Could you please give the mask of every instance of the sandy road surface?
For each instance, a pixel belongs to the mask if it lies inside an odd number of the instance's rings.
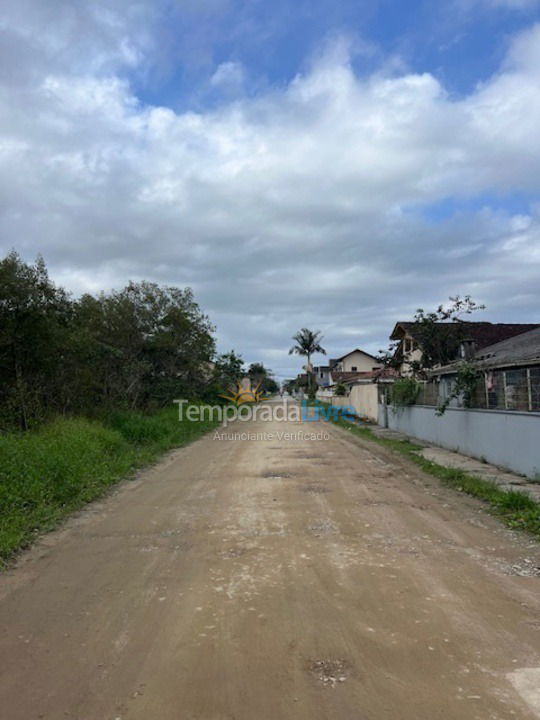
[[[43,539],[14,569],[0,578],[0,717],[4,720],[196,720],[344,720],[529,719],[540,717],[540,578],[532,576],[540,558],[537,545],[504,529],[473,500],[442,488],[437,480],[421,475],[416,468],[374,445],[351,439],[342,429],[324,426],[331,438],[314,442],[280,439],[253,441],[214,440],[212,434],[180,451],[69,522],[64,529]],[[309,425],[256,423],[240,427],[253,432],[313,431]]]

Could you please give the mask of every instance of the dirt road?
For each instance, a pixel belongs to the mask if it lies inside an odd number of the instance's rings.
[[[4,720],[291,720],[407,720],[532,719],[540,716],[540,577],[532,576],[540,562],[538,545],[505,529],[474,500],[445,489],[405,461],[334,426],[318,425],[330,438],[311,441],[299,437],[250,440],[214,439],[212,434],[179,451],[41,541],[14,569],[0,578],[0,717]],[[313,424],[260,422],[234,428],[255,433],[314,432]]]

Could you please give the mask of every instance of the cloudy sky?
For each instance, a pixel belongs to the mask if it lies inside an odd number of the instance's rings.
[[[323,330],[327,352],[335,357],[356,346],[375,351],[384,346],[395,320],[410,319],[416,307],[432,308],[451,295],[468,293],[488,306],[484,320],[540,322],[540,2],[533,0],[226,0],[3,0],[0,22],[0,241],[3,254],[14,248],[28,261],[43,253],[53,278],[75,293],[122,287],[130,278],[191,287],[216,325],[220,351],[236,348],[247,361],[262,360],[282,377],[297,373],[300,361],[287,355],[291,335],[301,326]]]

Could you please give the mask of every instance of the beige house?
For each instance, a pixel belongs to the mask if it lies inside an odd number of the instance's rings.
[[[398,370],[400,375],[405,376],[410,376],[413,372],[410,364],[415,362],[419,363],[422,359],[422,352],[417,339],[415,339],[411,333],[415,327],[413,323],[407,322],[398,322],[395,326],[389,338],[393,341],[397,341],[398,343],[394,356],[399,363]]]
[[[372,355],[358,348],[339,358],[330,360],[330,371],[338,373],[343,372],[349,373],[354,372],[370,372],[381,368],[382,364]]]
[[[329,402],[332,406],[353,408],[356,417],[376,423],[378,415],[378,406],[381,394],[384,393],[384,387],[393,383],[397,376],[397,372],[389,368],[381,368],[370,371],[358,372],[336,372],[336,382],[345,386],[347,393],[341,397],[334,394],[335,386],[330,388],[320,388],[316,397],[323,402]]]
[[[372,421],[376,421],[378,404],[379,382],[394,381],[376,357],[360,349],[356,348],[340,358],[331,359],[329,363],[329,383],[325,386],[321,381],[317,398],[338,407],[352,407],[358,417]],[[343,396],[336,396],[334,392],[337,385],[344,385],[347,393]]]

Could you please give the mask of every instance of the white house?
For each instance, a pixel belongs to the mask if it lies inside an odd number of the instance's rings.
[[[376,357],[358,348],[339,358],[330,360],[330,368],[331,372],[370,372],[383,367]]]

